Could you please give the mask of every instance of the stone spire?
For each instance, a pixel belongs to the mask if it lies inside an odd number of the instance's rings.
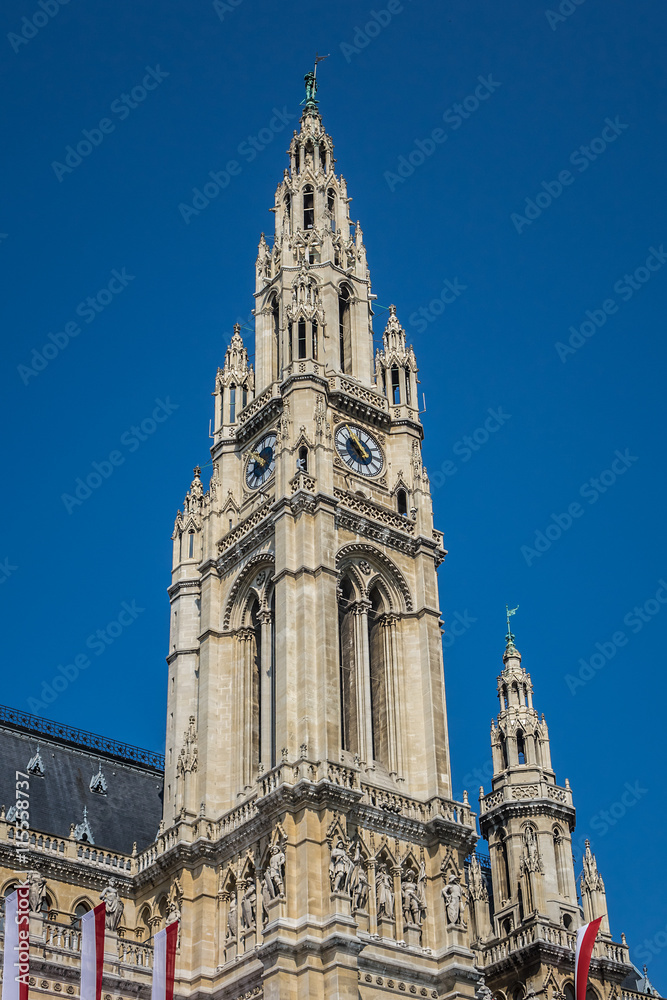
[[[580,885],[582,902],[585,922],[589,922],[601,916],[603,918],[600,928],[600,934],[610,934],[605,888],[603,880],[598,870],[595,855],[591,852],[590,841],[586,839],[583,860],[583,868]]]

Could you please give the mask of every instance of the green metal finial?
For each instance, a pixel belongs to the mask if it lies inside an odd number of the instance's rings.
[[[518,610],[519,606],[511,610],[507,604],[506,606],[507,633],[506,638],[506,646],[509,647],[514,645],[515,637],[511,630],[510,619]]]
[[[317,82],[316,75],[318,63],[329,57],[329,54],[320,57],[316,52],[314,67],[314,71],[306,73],[304,79],[306,90],[306,96],[304,104],[306,108],[317,108],[318,102],[316,99],[317,87]]]

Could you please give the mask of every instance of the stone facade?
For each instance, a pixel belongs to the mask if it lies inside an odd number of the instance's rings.
[[[532,708],[532,689],[514,645],[508,644],[500,681],[501,711],[492,735],[495,768],[492,791],[480,797],[482,833],[490,840],[491,861],[475,854],[476,824],[467,799],[452,799],[436,569],[447,554],[433,520],[428,476],[422,462],[416,360],[392,305],[378,352],[373,355],[373,299],[361,227],[350,220],[346,181],[334,171],[333,144],[323,127],[310,74],[304,110],[274,202],[275,234],[261,237],[256,265],[254,369],[237,326],[216,379],[211,483],[205,491],[198,467],[174,528],[163,815],[154,842],[108,862],[72,835],[55,841],[36,829],[28,861],[53,901],[33,916],[34,994],[78,993],[76,906],[106,893],[124,904],[108,934],[104,995],[115,1000],[149,996],[152,935],[168,921],[181,919],[175,990],[178,997],[363,998],[408,995],[519,1000],[533,993],[564,1000],[572,977],[574,932],[582,921],[571,856],[572,792],[555,784],[546,725]],[[613,942],[606,922],[591,970],[597,1000],[632,995],[627,946]],[[605,912],[604,888],[589,850],[582,891],[585,918]],[[3,893],[16,882],[17,859],[6,818],[0,820]]]

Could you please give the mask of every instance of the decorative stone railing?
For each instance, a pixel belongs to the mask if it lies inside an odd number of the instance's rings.
[[[268,403],[273,399],[281,397],[278,384],[274,383],[257,396],[254,400],[250,401],[238,415],[238,423],[243,426]]]
[[[408,518],[401,515],[396,512],[355,494],[334,487],[334,496],[342,505],[368,518],[387,526],[413,536],[415,531],[415,522]]]
[[[258,526],[269,514],[271,504],[270,500],[266,502],[241,522],[218,542],[218,553],[221,555],[232,548],[246,536],[255,530]]]
[[[576,933],[564,929],[545,922],[537,922],[526,927],[522,927],[512,931],[506,939],[481,950],[481,963],[485,967],[507,959],[517,951],[540,941],[567,949],[574,953],[576,945]],[[607,941],[597,941],[594,948],[593,958],[606,959],[619,963],[629,963],[629,952],[627,946]]]
[[[44,944],[46,948],[54,948],[60,951],[68,952],[75,954],[79,953],[81,948],[81,930],[70,925],[66,925],[47,921],[44,927]]]
[[[28,844],[31,852],[36,852],[47,857],[54,857],[77,860],[131,875],[136,869],[133,856],[114,852],[110,852],[87,843],[83,843],[73,838],[50,837],[36,831],[29,830]],[[0,843],[14,847],[16,831],[14,825],[4,820],[0,820]]]
[[[340,392],[359,400],[373,407],[378,410],[388,414],[389,408],[387,398],[375,390],[361,385],[341,375],[331,375],[328,380],[330,392]]]
[[[572,794],[570,788],[562,788],[543,780],[521,784],[515,784],[507,785],[482,797],[480,801],[480,816],[483,815],[504,802],[512,802],[545,798],[569,807],[573,807]]]

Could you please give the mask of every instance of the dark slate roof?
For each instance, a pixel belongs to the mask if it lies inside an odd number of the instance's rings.
[[[109,850],[131,854],[134,841],[139,852],[155,840],[162,814],[163,782],[163,759],[157,754],[129,746],[56,723],[0,706],[0,801],[7,813],[16,800],[16,771],[26,772],[28,763],[38,751],[44,768],[43,775],[29,774],[30,829],[46,834],[69,837],[71,824],[83,823],[85,807],[94,845]],[[101,768],[107,792],[103,794],[90,790],[91,780]]]

